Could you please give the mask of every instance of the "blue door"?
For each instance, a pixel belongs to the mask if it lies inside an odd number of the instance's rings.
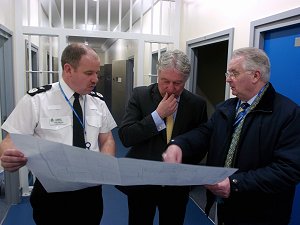
[[[300,85],[300,24],[296,25],[290,26],[266,32],[265,35],[264,45],[264,49],[270,58],[271,64],[271,82],[277,91],[293,100],[300,106],[300,93],[299,89]],[[300,225],[300,184],[298,184],[293,207],[292,216],[291,220],[290,225]]]

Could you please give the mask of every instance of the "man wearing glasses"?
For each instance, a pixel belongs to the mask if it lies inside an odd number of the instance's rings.
[[[286,97],[276,92],[270,82],[270,64],[268,56],[260,49],[250,47],[235,50],[228,66],[228,71],[225,75],[233,94],[237,98],[232,98],[220,104],[208,122],[190,132],[174,138],[163,155],[166,162],[179,162],[186,157],[199,157],[208,150],[207,165],[211,166],[239,168],[237,172],[218,183],[213,185],[205,185],[207,192],[207,199],[206,214],[215,200],[217,205],[218,224],[231,225],[285,225],[289,223],[296,185],[300,182],[300,110],[299,106]]]

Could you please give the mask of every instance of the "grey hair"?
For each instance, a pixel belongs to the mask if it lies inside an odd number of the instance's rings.
[[[262,78],[263,81],[268,82],[270,79],[270,62],[269,58],[266,53],[262,50],[254,47],[244,47],[246,48],[241,48],[234,51],[233,50],[232,58],[240,57],[244,57],[244,59],[243,66],[245,70],[249,70],[260,71]]]
[[[179,50],[174,50],[172,51],[167,51],[161,55],[156,67],[158,72],[158,73],[163,70],[170,69],[175,69],[181,73],[184,77],[187,80],[189,76],[191,69],[190,61],[185,53]]]

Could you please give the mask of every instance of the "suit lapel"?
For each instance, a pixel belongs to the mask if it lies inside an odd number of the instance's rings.
[[[153,84],[153,87],[151,91],[152,91],[152,96],[153,102],[155,107],[157,107],[160,102],[162,99],[162,97],[159,92],[157,82],[154,86]]]

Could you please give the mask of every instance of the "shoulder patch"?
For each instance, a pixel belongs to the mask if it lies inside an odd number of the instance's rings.
[[[28,94],[31,96],[33,96],[39,93],[45,92],[51,89],[52,87],[52,85],[51,84],[47,84],[49,85],[45,85],[37,88],[30,89],[32,90],[27,91],[27,95]]]
[[[88,94],[94,97],[97,97],[104,101],[104,99],[103,95],[97,92],[91,91],[93,92],[91,92]]]

